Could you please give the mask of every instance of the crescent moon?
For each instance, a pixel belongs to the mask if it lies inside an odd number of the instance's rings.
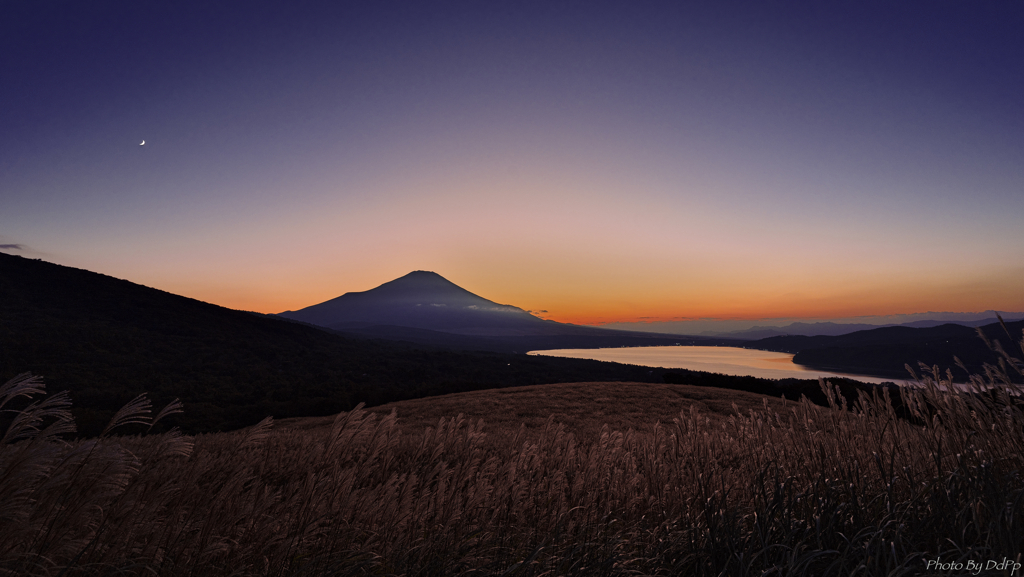
[[[140,146],[144,146],[145,144],[145,140],[142,140],[141,144],[140,142]]]

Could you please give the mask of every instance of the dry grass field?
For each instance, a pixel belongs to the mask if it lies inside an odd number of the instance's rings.
[[[462,414],[467,421],[485,420],[485,432],[514,430],[523,424],[528,434],[542,431],[549,418],[562,425],[579,439],[595,437],[606,424],[612,430],[625,431],[631,428],[638,431],[649,431],[657,422],[667,426],[683,412],[688,413],[692,405],[716,427],[738,411],[745,413],[763,408],[764,396],[746,392],[697,386],[625,382],[607,383],[598,382],[540,385],[478,391],[396,402],[366,409],[371,413],[383,416],[395,411],[403,433],[415,434],[429,427],[436,427],[439,419],[452,417]],[[333,416],[276,420],[273,428],[277,431],[306,431],[329,430],[333,422]],[[782,410],[783,400],[767,399],[774,411]]]
[[[36,402],[13,413],[0,444],[0,575],[267,575],[541,576],[736,575],[960,575],[971,562],[987,568],[970,574],[1019,575],[1024,534],[1024,408],[1009,373],[1024,374],[1024,364],[1006,354],[1006,363],[974,378],[974,392],[958,391],[938,370],[921,376],[921,388],[903,393],[901,415],[884,394],[863,395],[852,408],[825,382],[831,407],[770,399],[747,393],[677,385],[584,383],[474,392],[350,411],[331,419],[298,419],[222,434],[117,436],[120,427],[146,425],[180,409],[174,405],[154,416],[143,398],[124,408],[100,438],[65,441],[73,427],[66,395],[45,396],[42,381],[24,374],[0,387],[0,410],[25,397]]]

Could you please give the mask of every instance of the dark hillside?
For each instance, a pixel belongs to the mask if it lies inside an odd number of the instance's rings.
[[[70,390],[80,431],[87,434],[98,432],[117,408],[141,392],[147,392],[158,407],[176,397],[186,403],[186,412],[174,422],[189,432],[228,430],[253,424],[269,414],[278,418],[334,414],[362,402],[372,405],[437,394],[540,383],[619,380],[660,382],[664,371],[595,361],[489,353],[468,353],[376,340],[346,338],[306,325],[221,307],[91,272],[0,253],[0,383],[25,370],[44,377],[50,391]]]
[[[473,336],[401,326],[370,326],[363,328],[339,329],[338,334],[360,338],[376,338],[400,341],[455,350],[513,353],[524,353],[536,350],[686,345],[719,346],[734,346],[745,341],[723,338],[693,337],[601,329],[588,327],[574,327],[572,332],[567,330],[561,333],[508,336]]]
[[[916,371],[918,362],[952,369],[958,378],[966,378],[966,373],[956,367],[954,357],[958,357],[972,373],[983,373],[983,363],[998,363],[998,357],[978,335],[978,329],[954,324],[946,324],[930,328],[887,327],[851,333],[839,336],[783,336],[767,338],[744,345],[750,348],[795,353],[794,362],[811,368],[904,378],[909,376],[903,365],[910,364]],[[1006,323],[1009,335],[998,322],[980,327],[988,339],[1000,341],[1005,347],[1019,341],[1024,327],[1024,321]]]

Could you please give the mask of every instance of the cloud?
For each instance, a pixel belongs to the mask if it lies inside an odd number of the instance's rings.
[[[0,234],[0,251],[9,252],[20,252],[22,256],[27,257],[35,258],[36,260],[45,259],[52,262],[58,257],[54,254],[38,250],[26,244],[21,243],[9,242],[11,238]]]
[[[464,308],[479,311],[486,311],[502,313],[519,313],[523,312],[522,309],[509,305],[500,305],[492,307],[473,305],[469,305]]]

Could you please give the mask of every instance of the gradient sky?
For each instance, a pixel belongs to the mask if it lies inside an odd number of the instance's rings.
[[[351,291],[366,290],[414,270],[433,270],[474,293],[561,321],[584,323],[719,318],[828,318],[944,311],[1024,310],[1024,2],[816,2],[281,2],[25,2],[0,4],[0,250],[103,273],[232,308],[270,312],[302,308]]]

